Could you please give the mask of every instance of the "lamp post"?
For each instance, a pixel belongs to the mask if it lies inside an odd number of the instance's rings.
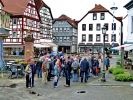
[[[105,75],[105,67],[104,63],[105,59],[105,40],[106,28],[104,25],[102,28],[103,40],[103,66],[102,77],[101,82],[106,82]]]
[[[112,39],[112,49],[114,46],[114,14],[116,9],[117,11],[118,7],[112,7],[109,9],[113,10],[113,26]],[[112,57],[113,55],[113,49],[112,51]],[[115,4],[116,3],[112,4],[115,5]]]

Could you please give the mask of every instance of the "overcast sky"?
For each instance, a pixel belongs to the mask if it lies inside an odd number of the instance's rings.
[[[68,16],[73,19],[80,20],[87,12],[93,8],[94,8],[95,4],[100,4],[106,8],[111,11],[110,8],[111,7],[113,6],[113,2],[115,1],[115,6],[119,8],[118,9],[115,13],[115,16],[118,17],[122,16],[125,17],[127,13],[127,11],[123,6],[129,2],[130,1],[132,0],[43,0],[51,9],[52,13],[54,18],[57,18],[63,14],[67,15]]]

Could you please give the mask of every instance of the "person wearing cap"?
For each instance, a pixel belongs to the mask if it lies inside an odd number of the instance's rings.
[[[50,71],[49,65],[50,66],[48,61],[48,57],[47,59],[46,57],[45,62],[43,62],[42,67],[42,84],[47,84],[47,81],[48,71]]]

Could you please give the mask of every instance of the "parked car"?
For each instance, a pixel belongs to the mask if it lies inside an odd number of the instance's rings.
[[[50,59],[53,55],[55,59],[56,58],[57,52],[59,53],[60,57],[65,55],[63,55],[61,50],[60,52],[56,51],[53,51],[52,53],[51,51],[50,57]]]

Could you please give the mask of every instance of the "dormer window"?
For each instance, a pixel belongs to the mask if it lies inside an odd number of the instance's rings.
[[[93,13],[93,20],[97,20],[97,14],[95,13]]]
[[[104,13],[101,13],[101,20],[104,20],[105,18],[105,17]]]

